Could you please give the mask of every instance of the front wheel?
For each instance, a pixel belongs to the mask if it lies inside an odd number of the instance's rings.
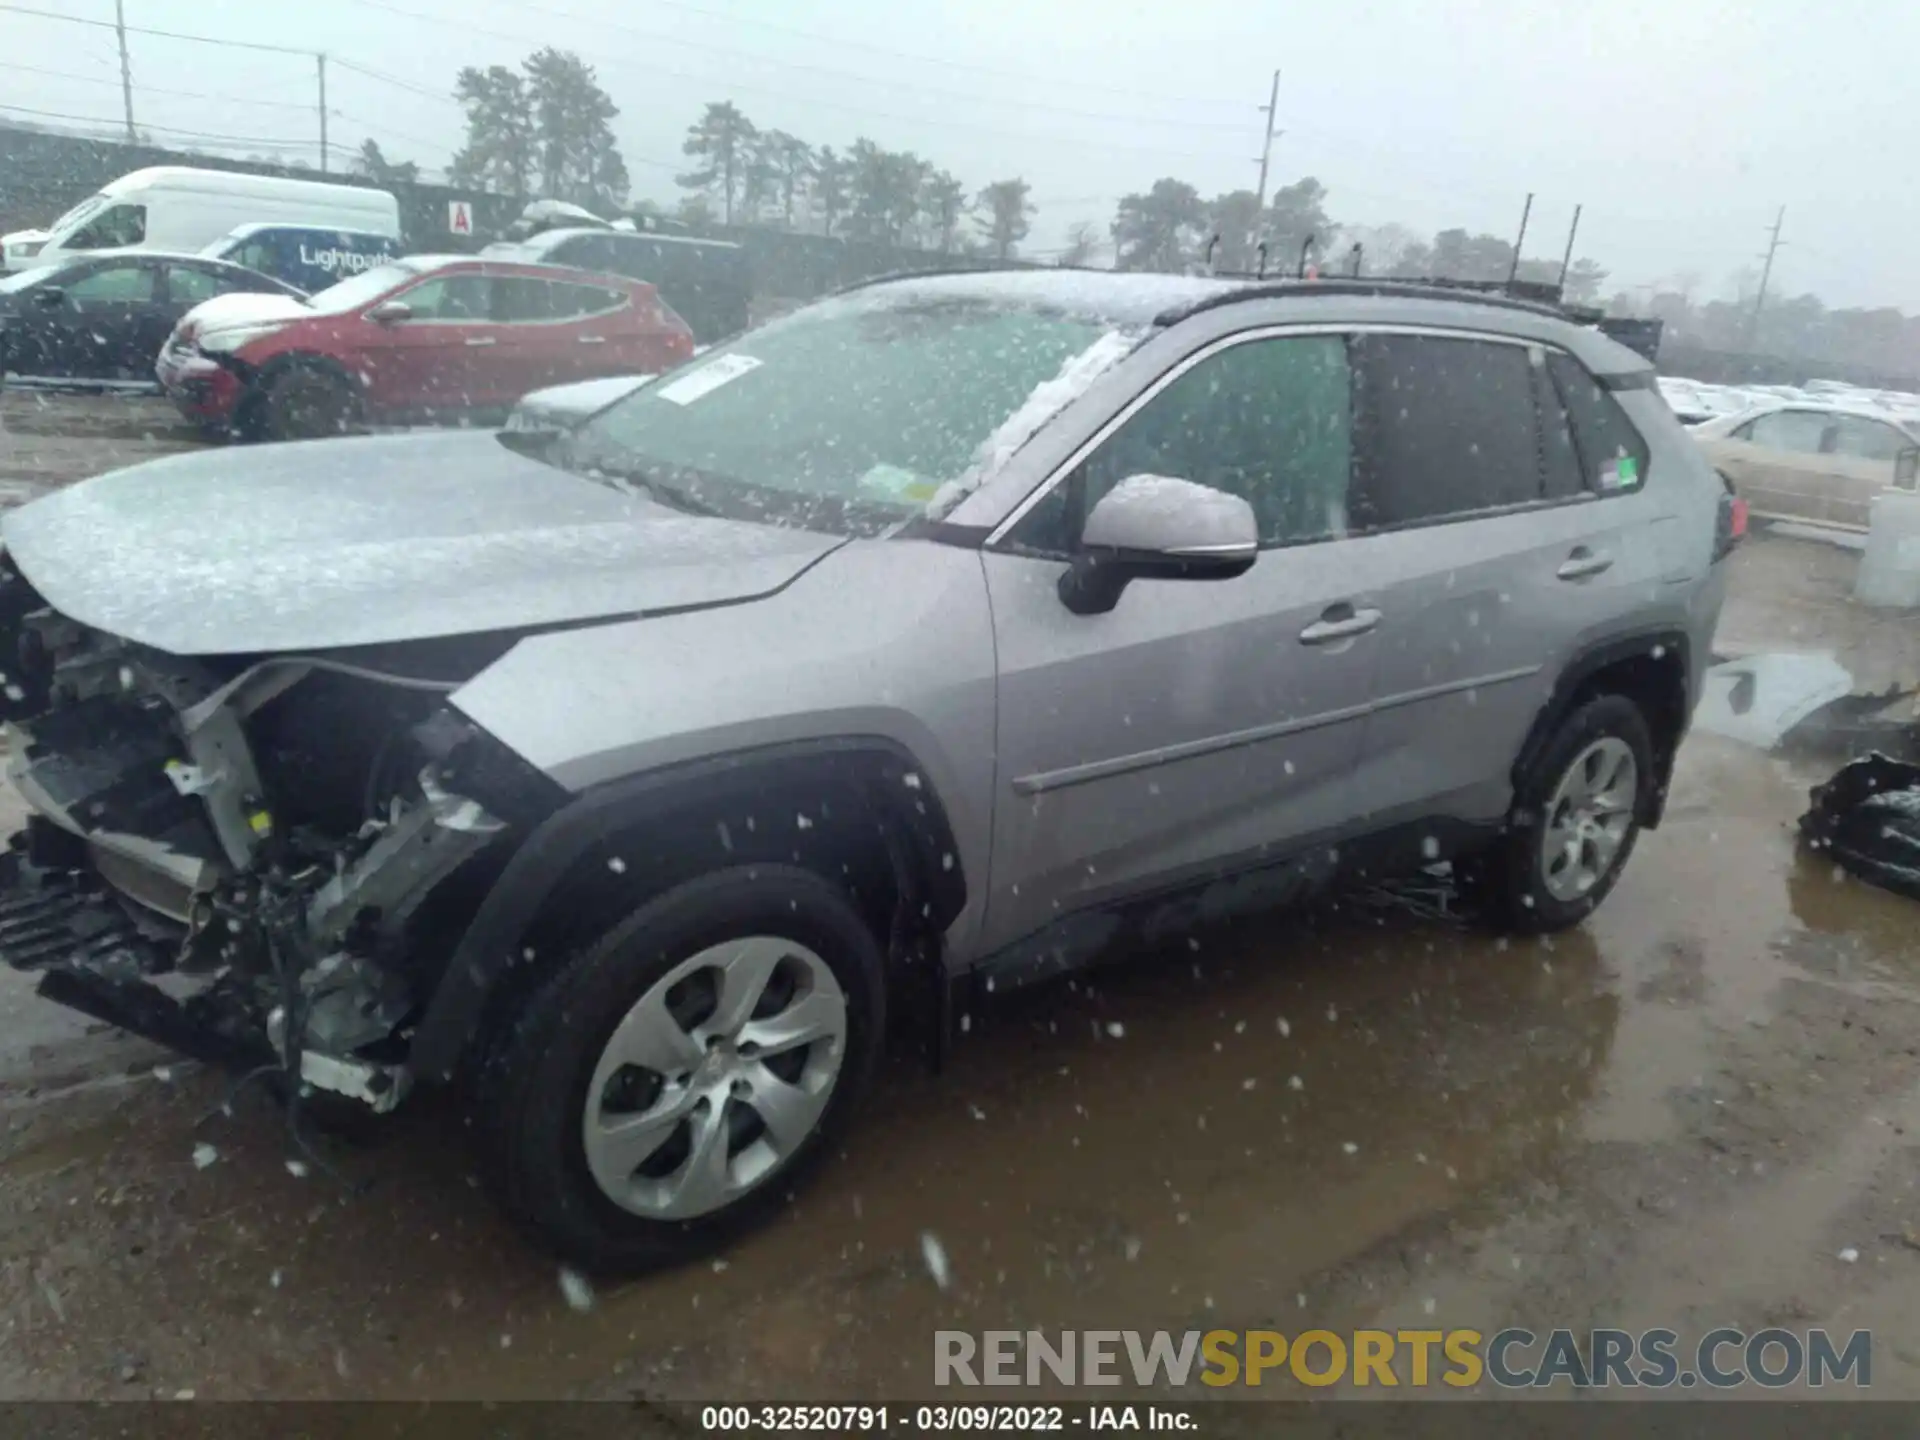
[[[253,427],[262,438],[277,440],[319,438],[346,433],[357,419],[357,397],[351,383],[343,376],[316,363],[296,363],[272,376],[252,410]]]
[[[565,1259],[595,1272],[632,1273],[696,1258],[770,1217],[842,1128],[877,1059],[885,1014],[881,953],[872,932],[841,891],[812,872],[785,866],[753,866],[702,875],[647,902],[544,984],[492,1048],[477,1086],[475,1123],[485,1172],[499,1201],[524,1231]]]
[[[1652,739],[1640,707],[1622,695],[1603,695],[1585,703],[1565,720],[1518,785],[1514,809],[1501,842],[1482,862],[1477,877],[1487,917],[1501,928],[1526,933],[1559,931],[1577,924],[1612,890],[1633,849],[1656,776]]]

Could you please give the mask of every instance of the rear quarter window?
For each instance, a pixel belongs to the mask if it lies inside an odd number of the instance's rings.
[[[1570,419],[1584,477],[1590,488],[1603,495],[1638,489],[1645,481],[1649,460],[1649,447],[1616,399],[1573,356],[1555,352],[1548,357],[1548,368]]]

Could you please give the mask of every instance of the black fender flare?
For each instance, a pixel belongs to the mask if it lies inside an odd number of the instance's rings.
[[[1684,630],[1663,628],[1608,638],[1578,651],[1560,673],[1518,753],[1510,774],[1516,790],[1571,710],[1582,690],[1600,673],[1624,661],[1644,659],[1665,661],[1670,656],[1680,678],[1680,725],[1673,744],[1661,760],[1662,767],[1655,796],[1641,822],[1649,828],[1657,825],[1663,810],[1674,756],[1691,715],[1693,697],[1686,692],[1691,680],[1689,640]]]
[[[669,822],[676,813],[734,799],[758,796],[781,784],[832,785],[856,790],[887,823],[889,853],[901,893],[918,902],[919,926],[936,935],[948,926],[967,900],[964,874],[950,821],[924,767],[898,742],[875,736],[792,742],[695,761],[633,776],[583,792],[546,816],[521,842],[478,907],[449,959],[411,1042],[410,1061],[417,1079],[443,1083],[453,1078],[485,1015],[490,996],[539,916],[551,892],[595,844],[637,826]]]

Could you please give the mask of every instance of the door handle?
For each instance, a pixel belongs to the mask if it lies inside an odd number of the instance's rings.
[[[605,344],[605,337],[599,336],[580,336],[576,343],[585,344]]]
[[[1594,553],[1583,545],[1575,548],[1556,571],[1557,577],[1563,580],[1576,580],[1599,574],[1610,568],[1613,562],[1612,557]]]
[[[497,342],[494,337],[468,337],[464,341],[465,345],[474,347],[483,346],[494,346]]]
[[[1301,631],[1299,637],[1301,644],[1322,645],[1364,634],[1376,628],[1382,616],[1378,609],[1355,609],[1344,601],[1325,610],[1321,618]]]

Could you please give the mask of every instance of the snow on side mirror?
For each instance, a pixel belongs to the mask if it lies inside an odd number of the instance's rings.
[[[391,324],[401,322],[410,318],[412,314],[411,308],[407,303],[397,300],[388,300],[375,305],[365,312],[366,318],[381,324]]]
[[[1122,481],[1096,503],[1085,521],[1078,553],[1058,584],[1061,601],[1076,614],[1102,613],[1113,609],[1127,584],[1136,579],[1226,580],[1245,573],[1258,557],[1258,528],[1252,509],[1244,499],[1204,485],[1174,477],[1138,473]]]

